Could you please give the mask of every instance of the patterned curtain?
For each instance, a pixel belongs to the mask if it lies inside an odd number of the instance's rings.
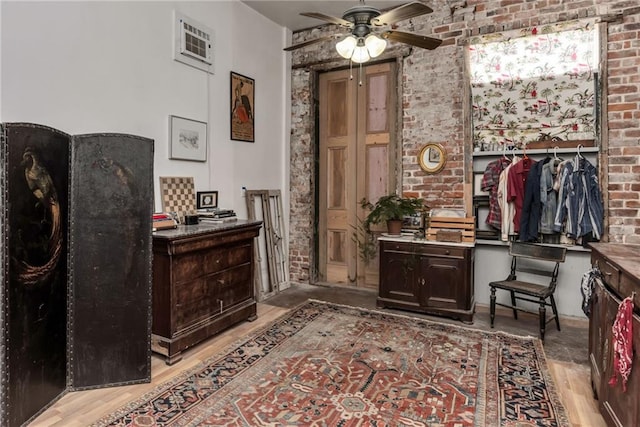
[[[573,140],[594,140],[596,136],[596,89],[598,84],[599,46],[598,30],[595,25],[576,22],[572,22],[473,37],[467,47],[467,57],[470,73],[473,115],[473,130],[474,150],[501,150],[505,148],[523,148],[535,141],[551,141],[562,147],[562,141]]]

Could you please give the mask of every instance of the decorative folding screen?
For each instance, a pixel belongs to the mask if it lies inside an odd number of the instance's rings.
[[[0,375],[0,425],[10,427],[22,425],[68,390],[150,381],[151,285],[151,218],[153,210],[153,140],[119,133],[72,136],[45,126],[23,123],[0,124],[0,227],[2,243],[0,247]]]
[[[151,220],[153,209],[153,140],[122,134],[89,134],[72,137],[70,212],[70,249],[72,274],[69,319],[69,361],[68,386],[74,390],[93,387],[150,381],[151,257]]]
[[[583,22],[572,22],[473,37],[467,47],[467,59],[470,76],[473,114],[473,143],[478,149],[495,150],[510,147],[521,148],[534,141],[548,141],[559,142],[569,140],[595,140],[597,128],[596,99],[598,83],[599,55],[599,40],[597,27]]]
[[[2,375],[2,388],[0,412],[0,426],[16,426],[22,424],[66,389],[67,331],[67,233],[70,135],[50,128],[27,124],[0,125],[2,158],[0,187],[3,206],[0,221],[3,239],[1,248],[3,280],[0,284],[2,307],[2,357],[0,364]]]

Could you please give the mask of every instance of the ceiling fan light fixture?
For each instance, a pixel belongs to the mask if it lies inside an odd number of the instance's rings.
[[[356,38],[352,35],[349,35],[342,40],[336,44],[336,50],[340,56],[346,59],[350,59],[354,53],[354,51],[358,43]]]
[[[387,45],[387,41],[374,34],[369,34],[364,41],[366,47],[371,58],[375,58],[381,54],[382,54],[385,49]]]
[[[366,62],[371,59],[371,57],[367,48],[365,45],[363,38],[359,38],[357,42],[357,46],[355,48],[351,57],[351,60],[356,63],[362,63]]]

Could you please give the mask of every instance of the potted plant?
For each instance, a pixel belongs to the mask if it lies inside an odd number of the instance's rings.
[[[399,196],[396,194],[393,194],[380,197],[374,205],[364,198],[360,203],[363,208],[369,211],[363,222],[363,226],[366,231],[370,233],[370,225],[385,222],[387,223],[387,229],[389,234],[399,235],[401,231],[403,219],[404,216],[416,214],[422,210],[424,206],[423,199],[419,198],[407,198]]]
[[[357,244],[359,253],[364,262],[368,263],[377,255],[377,241],[376,237],[371,229],[372,225],[386,222],[389,234],[400,235],[403,223],[403,217],[407,215],[412,215],[422,211],[426,208],[421,198],[405,198],[394,194],[382,196],[374,205],[363,198],[360,203],[361,207],[369,211],[365,218],[359,222],[354,233],[353,239]]]

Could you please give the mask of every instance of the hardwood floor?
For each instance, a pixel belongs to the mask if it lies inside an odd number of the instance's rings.
[[[185,352],[182,360],[172,366],[166,365],[163,358],[156,355],[152,356],[152,383],[68,393],[58,400],[55,404],[45,411],[30,425],[36,427],[50,426],[69,427],[86,426],[113,412],[130,401],[136,399],[166,381],[212,356],[245,335],[267,324],[287,312],[289,308],[260,303],[258,307],[258,320],[251,322],[244,322]],[[593,399],[589,380],[589,369],[584,364],[547,360],[562,400],[573,426],[578,427],[597,427],[606,426],[598,411],[597,402]]]

